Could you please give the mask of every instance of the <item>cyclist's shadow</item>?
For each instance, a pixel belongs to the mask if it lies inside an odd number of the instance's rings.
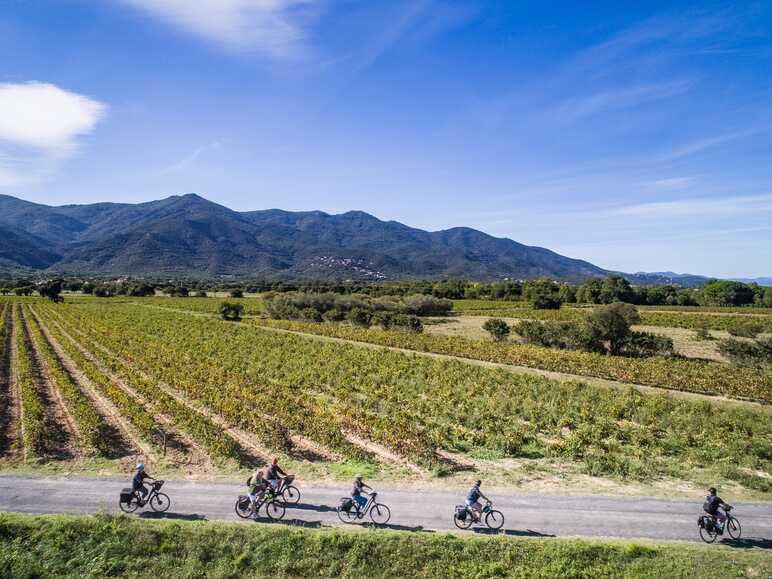
[[[772,540],[764,538],[752,537],[747,538],[733,539],[730,538],[720,541],[720,544],[736,548],[751,549],[757,548],[758,549],[772,549]]]
[[[160,519],[183,520],[195,521],[206,520],[206,516],[199,514],[188,514],[169,512],[164,512],[144,511],[136,515],[140,518],[151,519]]]
[[[504,529],[498,530],[487,528],[474,528],[473,532],[478,534],[493,535],[501,535],[521,537],[535,537],[552,538],[557,536],[553,534],[543,533],[531,530],[521,530]]]
[[[317,505],[306,503],[300,503],[293,505],[287,505],[287,509],[294,509],[312,511],[323,513],[332,512],[336,512],[337,508],[326,505]]]

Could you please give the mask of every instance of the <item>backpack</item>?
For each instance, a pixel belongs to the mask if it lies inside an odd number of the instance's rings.
[[[718,510],[718,502],[717,497],[708,496],[703,504],[703,510],[710,514],[715,514]]]

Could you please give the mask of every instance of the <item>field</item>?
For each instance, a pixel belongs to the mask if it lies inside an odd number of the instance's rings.
[[[767,400],[769,385],[762,374],[742,373],[724,364],[678,360],[667,366],[660,360],[620,360],[572,356],[520,346],[433,335],[415,335],[326,324],[305,324],[254,319],[230,324],[210,315],[220,300],[155,298],[103,300],[85,298],[54,305],[37,299],[0,299],[4,323],[2,393],[5,399],[2,464],[5,469],[55,471],[59,464],[68,470],[119,472],[138,458],[151,461],[158,470],[203,477],[243,471],[277,454],[308,476],[337,479],[361,469],[376,477],[454,486],[466,482],[471,468],[501,483],[539,490],[539,484],[560,478],[567,487],[594,479],[614,482],[602,488],[679,488],[688,493],[710,482],[722,482],[741,496],[768,498],[772,487],[772,423],[768,406],[680,396],[626,386],[597,385],[580,377],[608,373],[620,381]],[[470,359],[525,365],[558,364],[575,379],[555,379],[472,363]],[[379,346],[416,350],[413,354]]]
[[[15,577],[57,576],[100,577],[106,576],[215,577],[313,576],[318,577],[545,577],[632,577],[765,577],[772,573],[769,556],[765,551],[644,542],[561,539],[516,539],[505,537],[477,537],[464,540],[451,534],[401,533],[390,531],[355,532],[297,529],[284,526],[253,526],[205,522],[138,521],[122,517],[99,516],[95,517],[0,515],[0,573]]]

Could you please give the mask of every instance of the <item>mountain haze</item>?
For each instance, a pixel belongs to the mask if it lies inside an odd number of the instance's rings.
[[[139,204],[102,203],[86,205],[45,206],[0,194],[0,269],[21,269],[70,274],[216,277],[229,276],[275,279],[379,279],[459,277],[484,280],[508,278],[521,279],[545,276],[568,281],[580,281],[588,277],[605,275],[609,272],[584,261],[568,258],[543,248],[527,246],[508,239],[496,238],[473,229],[460,227],[431,233],[391,221],[385,222],[359,210],[333,216],[319,211],[291,212],[274,209],[239,213],[192,194]]]

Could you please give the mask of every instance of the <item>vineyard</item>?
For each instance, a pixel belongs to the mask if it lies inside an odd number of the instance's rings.
[[[72,456],[129,459],[146,456],[158,461],[170,445],[165,460],[243,466],[260,464],[274,452],[298,460],[397,464],[422,477],[451,472],[458,466],[452,456],[478,456],[573,463],[589,475],[644,480],[665,476],[697,480],[711,472],[756,491],[768,492],[772,450],[772,422],[762,406],[724,406],[628,388],[610,389],[577,382],[561,382],[451,360],[335,342],[263,328],[259,324],[305,331],[322,331],[349,339],[485,359],[493,357],[524,363],[547,352],[466,341],[344,327],[261,320],[234,323],[130,302],[89,300],[55,305],[41,301],[0,301],[15,341],[14,377],[7,396],[20,391],[22,445],[27,460],[53,460],[46,432],[67,432]],[[705,391],[718,389],[708,381],[725,380],[720,387],[746,397],[767,398],[769,389],[752,372],[731,383],[705,365],[616,368],[616,378],[634,381],[649,374],[669,383],[678,371],[683,381]],[[577,358],[573,366],[597,364],[593,358]],[[54,417],[66,417],[71,424],[55,424]],[[60,406],[58,413],[50,413],[47,406]]]
[[[760,315],[703,313],[672,311],[655,311],[643,309],[640,311],[641,325],[689,329],[732,330],[751,321],[759,326],[762,332],[772,333],[772,315]],[[543,310],[526,307],[511,309],[471,310],[462,311],[465,315],[552,321],[573,321],[583,319],[591,313],[592,307],[565,307],[555,310]]]
[[[651,386],[704,394],[718,394],[743,399],[772,402],[772,372],[748,368],[737,368],[713,362],[656,357],[650,358],[624,358],[584,352],[558,350],[514,343],[498,343],[440,335],[412,334],[363,329],[340,325],[308,323],[263,319],[254,321],[259,325],[350,340],[503,364],[527,367]]]

